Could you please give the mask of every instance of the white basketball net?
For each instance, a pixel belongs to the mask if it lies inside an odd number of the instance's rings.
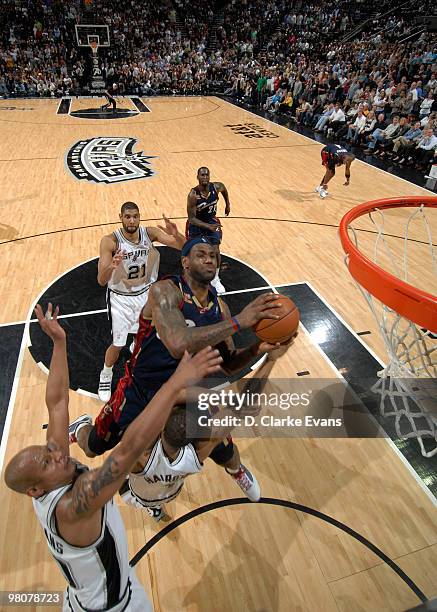
[[[379,380],[372,388],[373,392],[380,395],[380,412],[385,417],[394,417],[396,432],[400,439],[417,438],[423,456],[431,457],[437,453],[437,335],[422,328],[382,303],[358,283],[356,283],[367,302],[377,322],[382,335],[388,355],[388,365],[378,373]],[[421,229],[427,239],[426,256],[427,262],[421,262],[431,273],[433,286],[425,289],[428,293],[437,294],[437,260],[432,238],[431,225],[427,216],[433,211],[423,205],[414,209],[405,221],[405,229],[401,253],[393,251],[394,242],[390,245],[385,232],[385,220],[384,210],[377,209],[368,214],[377,235],[373,250],[373,262],[388,272],[410,284],[415,284],[409,278],[409,264],[413,254],[414,246],[418,242],[410,236],[413,225],[417,230],[417,224],[423,224]],[[358,232],[349,225],[350,236],[358,248]],[[415,262],[417,275],[417,257]],[[386,269],[389,262],[391,269]],[[397,245],[402,241],[398,238]]]

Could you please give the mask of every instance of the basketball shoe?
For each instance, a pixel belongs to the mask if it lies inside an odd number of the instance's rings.
[[[257,480],[248,469],[241,463],[238,472],[234,473],[229,472],[227,468],[226,471],[234,480],[238,485],[243,492],[251,501],[256,502],[260,500],[261,494],[259,484]]]
[[[111,396],[111,386],[113,374],[112,368],[109,373],[103,369],[100,374],[98,393],[99,398],[102,402],[106,403],[110,400]]]
[[[69,436],[69,443],[72,444],[77,442],[77,435],[81,428],[86,425],[92,425],[92,416],[85,414],[79,417],[72,422],[69,426],[68,432]]]
[[[315,188],[315,192],[319,193],[320,197],[322,198],[326,198],[328,195],[328,191],[324,189],[321,185],[320,185]]]
[[[155,522],[158,522],[167,516],[161,506],[146,507],[137,500],[130,490],[126,480],[121,489],[120,490],[120,495],[123,500],[126,504],[140,509],[146,512],[153,518]]]

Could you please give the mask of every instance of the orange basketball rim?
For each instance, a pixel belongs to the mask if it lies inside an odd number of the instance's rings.
[[[420,326],[432,332],[437,334],[437,296],[426,292],[407,283],[381,268],[360,251],[351,239],[348,229],[351,223],[358,218],[373,211],[382,211],[394,208],[411,208],[416,207],[437,208],[437,198],[429,196],[414,196],[410,197],[381,199],[361,204],[353,208],[342,218],[339,228],[340,236],[343,248],[347,256],[347,265],[350,272],[356,281],[372,295],[391,309]]]

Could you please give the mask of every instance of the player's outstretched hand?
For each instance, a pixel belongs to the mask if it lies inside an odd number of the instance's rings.
[[[165,223],[165,227],[158,224],[158,228],[165,232],[168,235],[173,236],[177,236],[179,232],[178,231],[177,225],[171,221],[166,217],[164,213],[163,212],[162,216]]]
[[[112,265],[113,269],[116,269],[118,267],[122,260],[124,255],[125,255],[125,251],[121,249],[117,249],[112,259]]]
[[[44,315],[42,308],[39,304],[35,307],[34,312],[43,331],[54,341],[61,340],[65,340],[66,336],[64,329],[60,325],[57,319],[59,312],[59,308],[57,305],[54,311],[51,303],[49,302],[46,313]]]
[[[218,350],[211,347],[206,347],[191,357],[186,350],[175,372],[169,381],[176,386],[179,391],[220,370],[220,366],[222,359]]]
[[[278,319],[279,317],[275,313],[275,309],[281,305],[281,301],[277,294],[267,293],[259,296],[245,307],[237,316],[237,319],[242,329],[246,329],[254,326],[259,321],[262,319]]]

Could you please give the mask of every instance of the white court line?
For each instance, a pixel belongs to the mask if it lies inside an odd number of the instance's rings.
[[[90,311],[86,311],[77,313],[73,313],[64,315],[58,315],[58,319],[74,318],[75,317],[90,315],[105,313],[107,312],[107,308],[98,310]],[[27,319],[22,321],[18,321],[7,323],[0,323],[0,327],[18,325],[27,323]],[[31,323],[37,322],[37,318],[33,318],[28,321]]]
[[[9,400],[0,446],[0,472],[1,472],[3,465],[7,442],[9,435],[15,401],[18,389],[18,386],[26,345],[28,330],[28,321],[26,324],[23,334],[13,383]]]
[[[299,136],[308,140],[314,144],[318,144],[322,147],[326,145],[305,135],[290,129],[285,126],[279,124],[274,122],[269,118],[260,116],[253,112],[245,109],[223,99],[216,96],[213,96],[218,99],[241,111],[247,112],[260,120],[263,120],[273,125],[283,129],[287,130],[288,134],[293,134]],[[428,196],[433,193],[429,190],[403,178],[389,172],[383,169],[368,163],[356,157],[355,159],[360,162],[372,168],[389,175],[389,176],[394,178],[405,182],[409,185],[420,189],[425,192]]]
[[[252,288],[245,289],[241,290],[227,291],[223,293],[217,294],[221,297],[226,295],[230,295],[249,292],[254,291],[259,291],[268,289],[272,289],[275,293],[279,293],[277,290],[278,288],[291,286],[305,284],[309,284],[304,281],[299,282],[285,283],[278,285],[271,285]]]

